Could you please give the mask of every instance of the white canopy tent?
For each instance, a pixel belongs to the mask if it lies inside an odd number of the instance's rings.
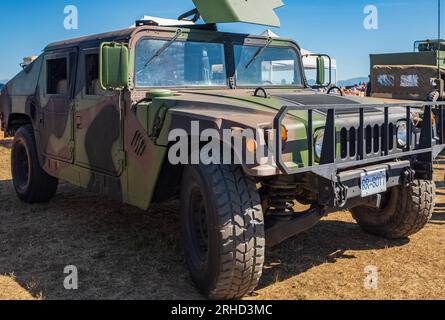
[[[303,57],[303,62],[305,69],[311,70],[315,70],[317,67],[317,57],[311,55],[315,54],[305,49],[301,49],[301,53]],[[336,70],[337,68],[337,62],[335,59],[331,59],[331,65],[332,69]],[[325,57],[325,64],[327,68],[329,65],[329,59]]]
[[[311,55],[315,54],[314,53],[305,49],[301,48],[301,52],[303,60],[303,65],[305,70],[316,70],[317,66],[317,57]],[[332,77],[333,84],[334,83],[336,83],[337,66],[337,62],[335,59],[331,59]],[[279,36],[269,29],[265,31],[260,35],[262,36],[274,38],[279,38]],[[324,57],[325,61],[325,65],[328,69],[329,65],[329,59]],[[290,69],[294,67],[289,65]]]

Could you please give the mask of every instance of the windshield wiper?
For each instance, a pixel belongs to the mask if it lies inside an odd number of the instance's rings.
[[[245,68],[246,69],[248,69],[253,62],[269,47],[273,40],[272,38],[269,38],[267,42],[263,47],[259,48],[253,56],[246,65]]]
[[[144,65],[144,67],[137,73],[140,73],[146,69],[154,60],[160,56],[181,36],[182,32],[183,34],[182,30],[178,29],[176,33],[172,39],[171,39],[166,43],[157,51],[155,53],[152,57],[150,57]]]

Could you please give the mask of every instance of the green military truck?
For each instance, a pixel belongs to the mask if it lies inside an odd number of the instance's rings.
[[[213,299],[234,299],[249,294],[255,289],[262,274],[266,247],[271,247],[314,226],[327,214],[340,210],[352,210],[354,218],[365,231],[387,238],[405,238],[421,230],[432,216],[435,196],[432,162],[444,147],[443,112],[441,103],[405,103],[389,104],[383,100],[323,94],[312,90],[305,79],[300,48],[293,40],[219,32],[215,23],[237,21],[277,25],[278,20],[273,11],[282,2],[220,1],[217,8],[205,1],[195,1],[197,8],[181,17],[195,22],[201,15],[206,23],[164,27],[153,22],[139,21],[134,28],[53,43],[46,47],[42,54],[7,84],[0,94],[1,127],[7,136],[14,137],[12,152],[13,183],[18,197],[26,203],[47,202],[53,197],[61,180],[83,187],[145,210],[152,204],[176,197],[180,197],[180,213],[186,259],[192,279],[205,295]],[[211,140],[229,152],[229,161],[199,162],[190,164],[186,162],[207,146],[197,138],[206,132],[217,133]],[[187,152],[185,161],[177,163],[170,158],[177,155],[176,140],[170,137],[174,130],[185,133]],[[218,135],[227,132],[241,137],[241,149]],[[319,60],[318,85],[324,82],[324,64]],[[245,161],[245,156],[262,153],[267,156]],[[250,130],[255,133],[254,139],[243,133]]]
[[[426,101],[433,101],[444,100],[445,96],[444,86],[445,80],[445,40],[422,40],[414,42],[414,51],[405,53],[377,54],[371,55],[371,96],[381,98]]]

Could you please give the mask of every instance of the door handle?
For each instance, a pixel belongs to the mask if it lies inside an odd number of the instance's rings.
[[[80,115],[76,115],[75,118],[76,128],[78,129],[82,129],[82,117]]]

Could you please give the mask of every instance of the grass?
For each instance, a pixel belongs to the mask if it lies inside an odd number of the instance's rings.
[[[191,281],[186,269],[180,240],[178,218],[178,202],[172,202],[152,208],[147,212],[114,202],[69,185],[62,183],[54,200],[50,204],[29,206],[18,201],[14,194],[10,175],[9,158],[11,142],[0,137],[0,276],[0,299],[202,299]],[[396,241],[390,241],[371,236],[363,232],[354,222],[348,212],[341,212],[331,215],[310,231],[289,240],[267,253],[264,275],[256,292],[250,299],[445,299],[445,192],[443,178],[445,171],[445,157],[437,162],[435,177],[438,182],[438,202],[433,219],[424,230],[409,239]],[[75,265],[79,271],[79,289],[75,291],[65,290],[63,283],[65,276],[63,270],[66,265]],[[366,290],[363,285],[366,277],[364,270],[370,264],[379,269],[378,290]]]

